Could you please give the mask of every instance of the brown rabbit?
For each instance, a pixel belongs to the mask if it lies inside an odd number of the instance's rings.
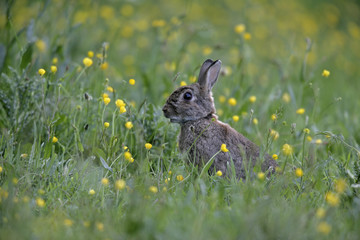
[[[211,90],[218,78],[221,67],[221,61],[208,59],[203,64],[200,70],[199,78],[197,82],[188,86],[181,87],[174,91],[167,100],[163,108],[164,115],[172,122],[179,123],[181,127],[179,139],[179,145],[181,152],[188,152],[189,161],[193,162],[195,166],[202,166],[208,162],[220,149],[222,144],[226,144],[228,152],[221,152],[216,155],[210,170],[212,172],[220,170],[225,176],[229,176],[231,172],[232,160],[235,167],[236,177],[245,179],[246,175],[246,168],[254,166],[259,157],[259,147],[241,134],[228,125],[217,120],[216,112]],[[263,162],[261,166],[262,171],[272,173],[277,165],[277,164],[269,155],[265,153]]]

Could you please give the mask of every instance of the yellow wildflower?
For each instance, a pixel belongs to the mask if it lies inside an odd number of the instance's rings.
[[[337,179],[335,182],[335,191],[340,194],[345,192],[345,191],[347,187],[347,183],[346,183],[345,179],[340,178],[341,179]]]
[[[46,73],[45,69],[41,68],[38,70],[38,74],[41,76],[42,76]]]
[[[86,67],[90,67],[93,63],[92,59],[91,59],[87,57],[86,56],[83,60],[83,63]]]
[[[166,23],[164,20],[160,19],[152,21],[152,26],[155,27],[164,27]]]
[[[305,134],[309,134],[310,133],[310,129],[306,128],[305,127],[303,131]]]
[[[107,87],[107,91],[108,91],[112,93],[114,92],[114,91],[113,87],[109,86]]]
[[[315,142],[317,145],[321,145],[322,144],[322,140],[320,139],[316,139]]]
[[[325,217],[326,213],[326,210],[322,207],[321,207],[317,209],[316,214],[315,214],[318,219],[320,219],[324,217]]]
[[[329,77],[330,73],[330,71],[329,71],[325,69],[324,69],[322,73],[322,76],[325,77]]]
[[[306,140],[307,138],[307,141],[311,142],[312,141],[312,137],[311,136],[307,136]]]
[[[109,122],[104,122],[104,127],[107,128],[111,125],[110,124]]]
[[[52,60],[52,64],[57,64],[58,62],[58,58],[56,57],[55,56]]]
[[[323,221],[325,222],[320,222],[317,226],[317,230],[320,234],[321,233],[325,235],[328,235],[329,234],[331,230],[331,227],[327,222]]]
[[[217,176],[222,176],[223,175],[222,171],[218,170],[216,173]]]
[[[172,171],[170,169],[168,172],[169,175],[172,175]]]
[[[224,152],[228,152],[229,151],[226,146],[226,144],[222,144],[221,147],[221,151]]]
[[[100,222],[96,222],[95,224],[97,229],[102,232],[104,229],[104,224]]]
[[[272,120],[275,121],[277,120],[277,115],[276,114],[272,114],[271,117]]]
[[[262,181],[265,179],[265,173],[261,172],[260,172],[257,174],[257,178]]]
[[[132,122],[129,121],[125,123],[125,127],[128,129],[131,129],[133,126]]]
[[[296,168],[295,173],[296,176],[298,177],[302,177],[304,174],[302,169],[300,168]]]
[[[135,80],[134,79],[130,79],[129,82],[130,85],[135,85]]]
[[[258,125],[258,119],[256,118],[253,119],[253,124],[256,125]]]
[[[109,65],[108,62],[104,62],[100,64],[100,69],[102,70],[106,70],[107,69]]]
[[[226,97],[224,96],[220,96],[219,98],[219,102],[222,103],[224,103],[226,101]]]
[[[0,165],[0,174],[3,170],[3,169]]]
[[[177,175],[176,177],[177,181],[183,181],[184,179],[185,178],[181,175]]]
[[[12,181],[13,184],[16,185],[18,184],[18,179],[17,178],[13,178]]]
[[[251,40],[252,37],[250,33],[245,33],[244,35],[244,39],[247,40]]]
[[[190,76],[189,79],[189,81],[193,83],[196,82],[197,78],[196,76]]]
[[[104,104],[107,105],[111,102],[111,99],[108,97],[107,97],[103,99]]]
[[[235,98],[230,98],[228,101],[229,105],[234,106],[238,103],[237,102]]]
[[[239,120],[239,116],[238,115],[234,115],[232,118],[234,122],[240,121]]]
[[[28,156],[28,154],[26,153],[24,153],[19,156],[22,158],[27,158]],[[0,170],[0,172],[1,172],[1,171]]]
[[[46,46],[47,48],[45,41],[44,41],[40,39],[41,40],[37,40],[35,43],[36,47],[38,48],[40,52],[45,52],[46,50]]]
[[[109,95],[107,93],[103,93],[102,96],[103,99],[108,98],[109,98]]]
[[[149,150],[152,148],[152,144],[148,143],[146,143],[145,146],[146,149]]]
[[[282,148],[282,151],[285,156],[288,156],[292,154],[293,153],[293,149],[291,145],[287,144],[284,144]]]
[[[118,98],[115,102],[115,103],[118,108],[125,107],[126,105],[123,100],[119,99]]]
[[[88,51],[87,55],[88,55],[89,58],[92,58],[94,56],[94,52],[92,51]]]
[[[277,140],[279,137],[279,133],[275,130],[271,129],[270,132],[270,136],[273,137],[274,140]]]
[[[284,93],[282,97],[282,99],[285,103],[289,103],[291,99],[290,95],[288,93]]]
[[[95,190],[94,189],[90,189],[88,193],[90,195],[94,195],[95,194]]]
[[[64,221],[64,225],[68,227],[71,227],[73,225],[73,221],[70,219],[65,219]]]
[[[278,159],[278,155],[277,154],[273,154],[272,157],[275,161],[276,160]]]
[[[45,206],[45,202],[42,198],[38,197],[37,199],[36,197],[36,205],[42,208],[43,207]]]
[[[52,142],[53,143],[54,143],[58,142],[58,138],[54,136],[53,135]]]
[[[149,189],[149,191],[153,193],[157,193],[158,192],[158,188],[155,186],[150,186]]]
[[[166,185],[167,184],[169,183],[171,179],[170,178],[166,178],[165,181]]]
[[[45,194],[45,190],[41,189],[39,189],[38,192],[38,194],[43,195]]]
[[[125,106],[121,106],[119,109],[120,114],[127,112],[126,111],[126,110]]]
[[[126,182],[124,180],[120,179],[121,180],[117,180],[115,183],[115,189],[117,190],[121,190],[125,188],[126,186]]]
[[[131,160],[132,156],[132,154],[128,151],[127,150],[124,154],[124,158],[129,161]]]
[[[108,178],[102,178],[101,182],[104,186],[108,186],[109,185],[109,181]]]
[[[238,34],[242,34],[244,31],[245,33],[246,27],[244,24],[239,24],[234,27],[234,31]]]
[[[184,81],[181,81],[180,84],[180,86],[186,86],[188,84]]]
[[[256,102],[256,98],[257,100],[256,96],[250,96],[249,99],[250,102],[252,103]]]
[[[296,110],[296,113],[300,115],[304,114],[305,113],[305,109],[304,108],[300,108]]]
[[[211,47],[207,46],[206,45],[203,49],[203,55],[205,55],[206,56],[211,54],[213,50],[212,49]]]
[[[331,192],[327,192],[329,193],[326,193],[325,199],[327,203],[331,206],[335,207],[339,205],[340,201],[339,196],[335,193]]]
[[[56,73],[57,71],[57,67],[54,65],[53,64],[50,68],[50,69],[52,73]]]

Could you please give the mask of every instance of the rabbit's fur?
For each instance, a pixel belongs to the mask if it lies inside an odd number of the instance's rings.
[[[208,58],[203,64],[200,70],[199,78],[197,82],[188,86],[181,87],[174,91],[167,100],[163,108],[164,116],[174,122],[180,124],[181,128],[179,139],[179,145],[181,152],[188,152],[189,161],[193,163],[197,166],[202,166],[210,160],[220,149],[222,144],[226,144],[227,148],[230,152],[221,152],[215,156],[215,160],[210,169],[211,172],[220,170],[225,176],[229,176],[231,172],[232,160],[235,168],[237,178],[246,178],[246,168],[250,167],[252,168],[259,159],[259,154],[260,150],[258,146],[232,128],[228,125],[217,120],[216,112],[211,90],[218,78],[221,67],[221,60],[213,61]],[[269,155],[265,153],[263,162],[261,165],[262,172],[273,173],[277,164]]]

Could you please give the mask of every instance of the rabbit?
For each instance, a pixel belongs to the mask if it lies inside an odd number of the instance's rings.
[[[259,158],[259,154],[260,150],[258,146],[228,125],[218,120],[212,94],[212,88],[218,79],[221,67],[221,61],[208,59],[202,65],[197,82],[187,86],[178,87],[168,98],[162,109],[165,117],[170,119],[171,123],[179,123],[181,127],[179,138],[178,137],[180,152],[187,152],[189,161],[198,167],[203,166],[218,152],[209,170],[210,175],[220,170],[224,176],[231,176],[232,160],[235,170],[237,179],[245,179],[247,170],[250,166],[253,168]],[[275,167],[278,166],[276,161],[271,158],[266,152],[261,166],[261,170],[268,173],[268,176],[275,171]],[[226,144],[228,152],[219,152],[222,144]]]

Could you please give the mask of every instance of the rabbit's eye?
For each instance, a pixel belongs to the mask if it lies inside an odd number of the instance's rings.
[[[183,97],[185,100],[191,100],[192,98],[192,94],[190,92],[186,92]]]

